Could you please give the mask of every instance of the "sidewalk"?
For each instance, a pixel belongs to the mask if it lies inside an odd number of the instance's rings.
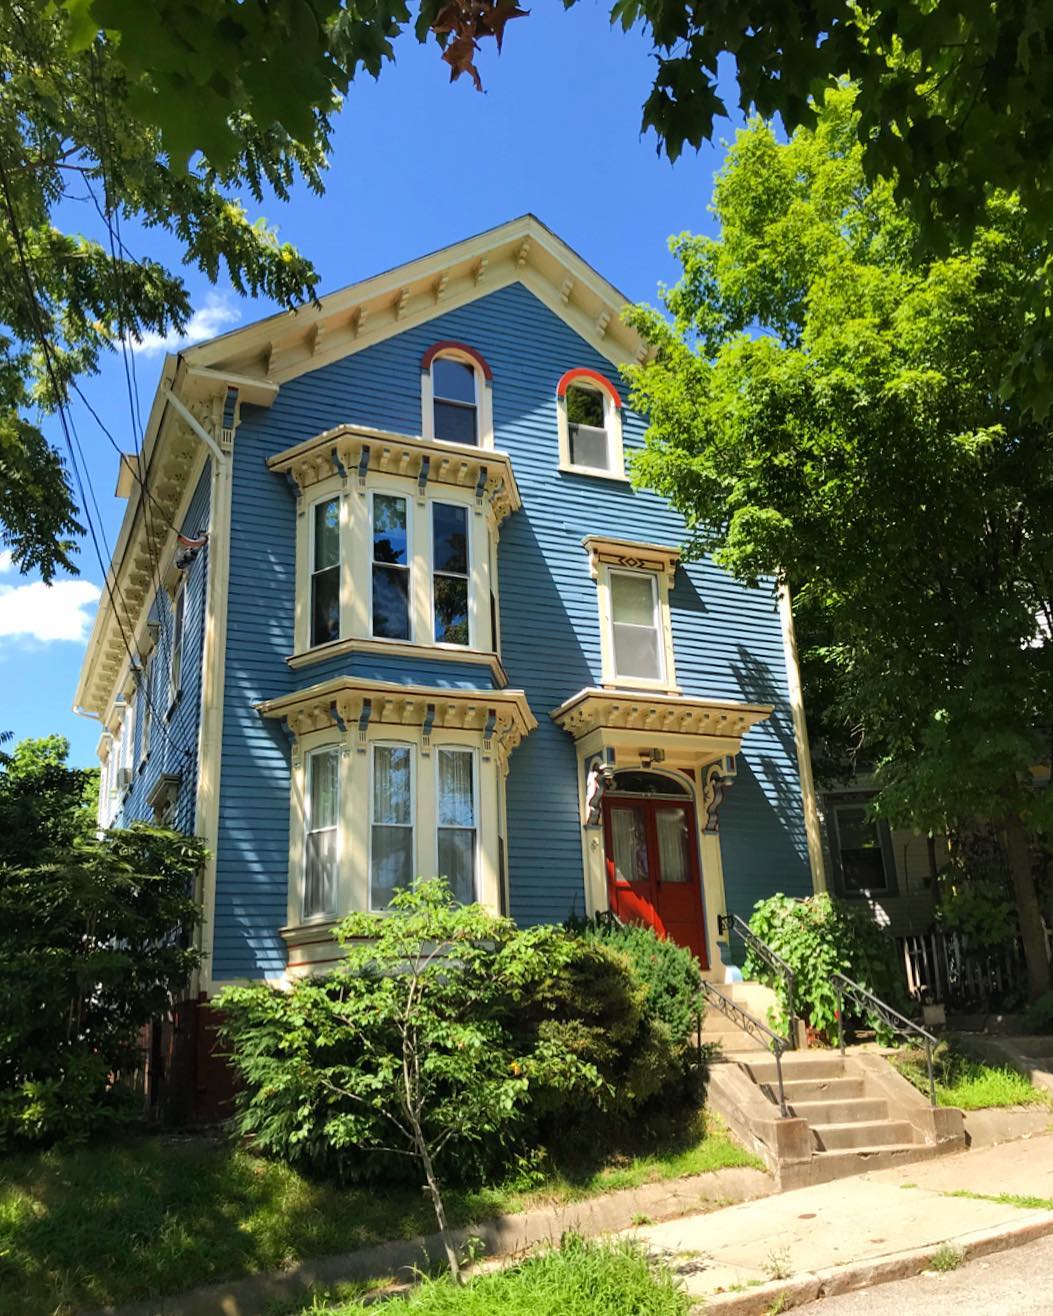
[[[743,1313],[766,1310],[783,1290],[790,1306],[821,1295],[920,1271],[928,1263],[923,1251],[947,1244],[966,1252],[991,1251],[1053,1232],[1053,1209],[1004,1203],[954,1194],[1009,1195],[1053,1201],[1053,1133],[794,1191],[703,1215],[696,1215],[632,1231],[657,1253],[666,1255],[692,1295],[707,1300],[707,1311]]]

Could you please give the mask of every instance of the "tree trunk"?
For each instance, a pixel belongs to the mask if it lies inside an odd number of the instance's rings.
[[[417,1141],[417,1152],[422,1164],[448,1262],[451,1274],[458,1285],[463,1284],[460,1260],[449,1236],[447,1222],[439,1183],[434,1171],[433,1164],[421,1131],[418,1126],[414,1131]]]
[[[1034,1000],[1051,989],[1050,961],[1047,955],[1041,908],[1033,876],[1028,832],[1019,817],[1011,812],[1005,822],[1008,865],[1018,914],[1025,959],[1029,999]]]

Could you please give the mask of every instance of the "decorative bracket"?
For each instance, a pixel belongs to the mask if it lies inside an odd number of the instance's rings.
[[[436,713],[436,708],[434,703],[427,703],[425,715],[422,725],[422,753],[427,756],[430,752],[431,744],[431,734],[433,729]]]
[[[358,737],[358,750],[361,754],[366,752],[367,736],[368,725],[372,714],[372,700],[366,697],[362,702],[357,731]]]

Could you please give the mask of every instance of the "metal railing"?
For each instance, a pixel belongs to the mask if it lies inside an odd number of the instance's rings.
[[[787,1028],[789,1049],[797,1049],[797,1025],[795,1007],[795,975],[787,962],[753,932],[746,921],[736,914],[718,915],[718,931],[729,936],[734,932],[751,951],[766,963],[772,971],[782,978],[785,985],[787,1005]]]
[[[709,982],[702,980],[702,989],[707,1001],[714,1005],[723,1015],[749,1035],[760,1041],[775,1059],[778,1094],[778,1103],[781,1115],[788,1118],[782,1070],[782,1056],[785,1051],[793,1048],[788,1040],[780,1036]]]
[[[930,1101],[931,1106],[936,1106],[933,1061],[933,1049],[939,1040],[924,1028],[908,1019],[872,993],[843,974],[835,973],[830,980],[837,994],[837,1014],[839,1029],[839,1046],[842,1058],[845,1054],[844,1017],[844,999],[846,995],[863,1004],[894,1032],[907,1037],[919,1036],[925,1043]]]

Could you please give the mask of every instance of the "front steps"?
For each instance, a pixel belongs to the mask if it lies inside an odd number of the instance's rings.
[[[781,1188],[796,1187],[965,1150],[964,1126],[961,1111],[930,1107],[928,1101],[877,1052],[850,1051],[843,1059],[837,1051],[788,1051],[781,1058],[787,1118],[780,1116],[776,1064],[773,1056],[710,1006],[703,1030],[703,1041],[720,1042],[720,1058],[711,1064],[707,1100],[744,1142],[759,1153],[779,1179]],[[764,1021],[766,1016],[743,999],[736,1002]],[[752,988],[756,1004],[757,984],[733,984],[734,988]]]

